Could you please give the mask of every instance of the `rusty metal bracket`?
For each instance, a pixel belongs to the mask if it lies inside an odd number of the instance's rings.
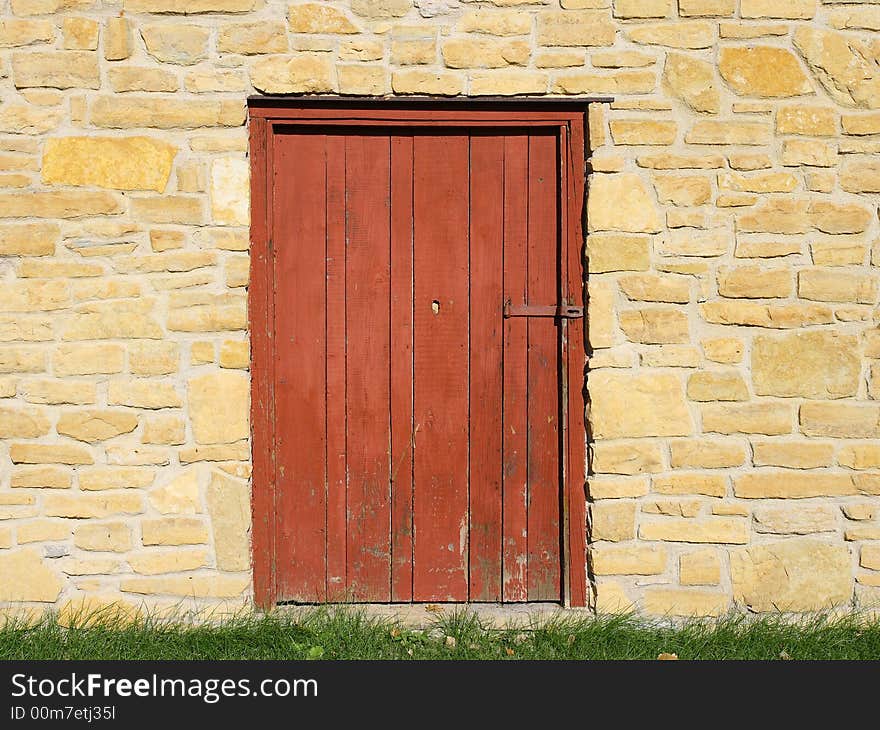
[[[575,319],[584,317],[584,311],[583,307],[568,305],[514,305],[508,300],[504,306],[503,315],[505,318],[516,317],[549,317],[567,319]]]

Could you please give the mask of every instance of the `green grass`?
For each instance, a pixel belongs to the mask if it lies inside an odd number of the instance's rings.
[[[649,622],[631,617],[562,619],[537,628],[488,629],[472,613],[454,612],[442,617],[430,628],[417,630],[370,618],[352,609],[336,611],[316,610],[302,616],[258,616],[231,620],[215,625],[192,625],[147,619],[134,624],[80,620],[65,628],[49,617],[33,625],[12,621],[0,628],[0,659],[138,659],[151,660],[174,659],[382,659],[399,660],[422,659],[656,659],[660,653],[676,653],[680,659],[880,659],[880,620],[816,617],[797,621],[736,616],[710,621],[693,621],[673,625],[669,622]]]

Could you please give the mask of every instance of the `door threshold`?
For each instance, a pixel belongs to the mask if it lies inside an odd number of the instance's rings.
[[[592,610],[585,608],[567,608],[558,603],[543,602],[543,603],[398,603],[391,604],[369,603],[307,604],[282,604],[275,607],[275,611],[282,614],[295,616],[311,612],[320,607],[332,610],[349,610],[362,613],[371,618],[380,619],[414,628],[430,628],[439,620],[455,613],[465,611],[475,614],[484,626],[491,628],[533,628],[541,626],[552,620],[592,614]]]

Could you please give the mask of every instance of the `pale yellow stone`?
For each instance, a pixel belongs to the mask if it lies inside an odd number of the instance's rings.
[[[132,432],[138,425],[138,417],[129,411],[97,410],[63,412],[58,421],[56,427],[58,433],[82,441],[92,443],[109,439],[122,434]]]
[[[104,57],[108,60],[114,61],[123,60],[129,58],[132,52],[131,33],[131,28],[130,23],[125,17],[117,17],[106,20],[104,28]]]
[[[188,403],[194,438],[198,444],[207,444],[230,443],[249,437],[249,379],[246,375],[223,371],[195,377],[188,380]]]
[[[197,467],[190,467],[182,472],[160,487],[152,489],[149,494],[149,500],[152,507],[162,514],[195,514],[201,511],[201,502],[199,486],[199,473]]]
[[[247,225],[249,221],[249,183],[250,179],[248,163],[246,159],[228,157],[215,159],[211,166],[211,189],[212,217],[215,224],[226,225]]]
[[[82,519],[102,518],[122,514],[137,514],[143,510],[143,501],[140,494],[127,492],[118,494],[93,494],[55,493],[47,495],[43,501],[43,511],[46,516],[64,517]]]
[[[715,497],[724,497],[727,492],[727,479],[723,475],[706,473],[690,472],[679,472],[670,475],[656,476],[652,478],[652,488],[655,493],[670,495],[688,495],[697,494]]]
[[[590,61],[593,67],[598,68],[639,68],[653,65],[657,60],[655,56],[637,51],[598,51],[590,53]],[[583,65],[582,55],[578,52],[578,56],[572,57],[572,62],[546,63],[547,66],[576,66]],[[558,54],[552,52],[544,54],[544,58],[552,57]],[[562,57],[555,60],[564,61],[569,57]]]
[[[133,342],[129,347],[129,368],[132,374],[145,376],[170,374],[176,372],[179,364],[179,345],[175,342],[149,341]]]
[[[785,506],[757,506],[753,514],[756,531],[763,533],[786,534],[806,534],[837,531],[839,510],[835,507],[830,505],[798,505],[793,507]]]
[[[767,268],[756,266],[743,266],[732,268],[723,268],[719,269],[717,278],[719,294],[725,297],[738,298],[784,298],[791,295],[793,288],[793,281],[791,271],[783,267]]]
[[[715,338],[703,340],[700,343],[703,349],[706,359],[723,364],[733,364],[741,362],[743,355],[743,342],[736,338]]]
[[[740,518],[717,516],[703,519],[670,517],[660,520],[643,520],[640,525],[638,534],[640,539],[673,542],[695,543],[746,544],[749,539],[748,523]]]
[[[179,445],[185,443],[185,421],[182,417],[174,416],[159,416],[146,420],[143,427],[142,440],[144,444],[158,444]]]
[[[669,145],[675,142],[677,132],[677,126],[675,122],[665,121],[625,119],[615,119],[610,122],[611,135],[616,145]]]
[[[794,32],[793,43],[825,90],[834,100],[843,105],[873,109],[880,108],[880,72],[872,58],[876,59],[876,51],[872,52],[867,42],[844,34],[809,25],[802,25]]]
[[[630,475],[662,471],[663,465],[663,460],[660,448],[657,443],[635,440],[611,442],[598,441],[591,444],[591,467],[594,474],[613,474]]]
[[[316,3],[301,3],[289,5],[289,26],[291,31],[295,33],[350,34],[359,33],[358,29],[351,20],[347,18],[342,11],[334,7]]]
[[[820,268],[802,270],[798,272],[798,293],[800,297],[816,301],[835,302],[854,302],[868,304],[873,304],[877,300],[878,286],[877,280],[872,274],[843,272]]]
[[[818,611],[851,602],[853,588],[851,560],[848,547],[807,539],[800,539],[752,546],[730,552],[731,575],[735,600],[754,611]]]
[[[532,25],[532,19],[530,15],[516,10],[498,10],[486,8],[480,8],[465,13],[458,22],[457,29],[466,32],[485,33],[498,36],[521,35],[526,35],[530,33]]]
[[[65,489],[71,487],[71,471],[53,467],[36,467],[34,468],[23,468],[14,470],[11,476],[10,488],[38,488]]]
[[[5,48],[25,46],[37,43],[52,42],[55,38],[55,27],[52,22],[44,20],[23,20],[7,18],[0,22],[0,48]],[[68,38],[76,36],[77,40],[91,42],[91,37],[87,31],[89,21],[84,18],[68,18],[63,25],[64,44],[67,49]]]
[[[862,567],[874,570],[880,570],[880,545],[873,545],[867,544],[862,546],[860,553],[860,561],[859,563]]]
[[[771,129],[767,122],[746,122],[705,120],[696,122],[691,129],[685,136],[685,142],[690,144],[711,145],[762,145],[770,143]]]
[[[127,562],[134,572],[144,575],[157,575],[169,573],[178,573],[198,569],[207,565],[208,555],[207,551],[199,549],[181,549],[175,548],[171,550],[149,550],[127,556]]]
[[[874,113],[872,114],[847,114],[842,116],[841,120],[844,133],[848,135],[867,135],[880,134],[880,113]]]
[[[86,523],[74,528],[74,543],[79,549],[94,551],[101,551],[124,552],[130,549],[132,543],[131,530],[126,524],[119,522],[110,522],[106,523]]]
[[[109,374],[121,372],[124,360],[124,350],[120,345],[114,344],[62,344],[57,347],[52,356],[52,364],[54,375],[59,376],[97,374]]]
[[[596,175],[592,178],[591,183],[587,217],[590,230],[615,230],[629,232],[658,232],[661,228],[660,218],[646,185],[637,175],[626,173],[612,175]]]
[[[69,539],[71,534],[71,526],[67,522],[59,520],[43,519],[39,520],[30,520],[19,525],[16,531],[16,538],[19,545],[36,542],[65,541]]]
[[[160,62],[187,65],[191,65],[207,58],[207,48],[210,35],[209,29],[192,24],[180,25],[157,24],[155,25],[145,25],[140,28],[140,33],[144,41],[147,53]]]
[[[257,0],[124,0],[124,7],[126,11],[133,13],[159,13],[180,14],[215,13],[239,13],[253,10]]]
[[[588,481],[588,497],[593,500],[628,498],[645,496],[649,490],[648,478],[644,477],[627,478],[623,477],[590,477]]]
[[[251,453],[249,444],[245,441],[232,444],[197,446],[189,448],[181,448],[178,454],[181,464],[187,464],[202,461],[244,461],[250,459]]]
[[[712,432],[726,434],[751,434],[780,435],[792,432],[793,414],[789,405],[767,402],[759,403],[733,403],[705,404],[701,406],[702,426],[704,432]]]
[[[426,39],[396,39],[391,42],[391,62],[396,65],[417,65],[434,63],[437,57],[437,42],[432,38]]]
[[[90,121],[94,126],[106,128],[134,128],[147,127],[162,129],[238,126],[244,123],[246,112],[244,105],[237,100],[180,99],[173,96],[121,96],[113,94],[95,96],[90,105]]]
[[[151,469],[145,469],[137,467],[97,467],[87,470],[78,469],[78,480],[80,489],[87,491],[99,491],[111,489],[141,489],[151,485],[155,477],[155,472]]]
[[[783,165],[792,166],[807,165],[817,167],[834,167],[837,162],[837,149],[834,143],[816,140],[788,139],[783,142],[781,160]]]
[[[221,570],[237,571],[249,569],[251,564],[249,532],[251,523],[250,496],[246,483],[228,477],[217,472],[213,472],[206,493],[206,498],[213,534],[213,541],[217,567]]]
[[[681,555],[679,561],[679,576],[681,585],[716,585],[720,584],[721,568],[720,561],[716,551],[709,549],[686,553]]]
[[[520,69],[512,69],[508,70],[498,70],[472,73],[469,77],[469,93],[473,95],[484,95],[511,96],[521,94],[540,94],[546,92],[548,76],[544,73]]]
[[[870,503],[849,503],[840,507],[848,520],[873,520],[877,514],[877,506]]]
[[[848,156],[840,165],[840,185],[843,190],[856,193],[880,193],[880,160],[873,156]]]
[[[157,447],[147,446],[132,440],[123,440],[116,444],[105,446],[108,464],[127,466],[161,465],[166,467],[170,462],[169,450]]]
[[[643,351],[639,354],[640,364],[644,367],[682,367],[691,368],[700,366],[700,354],[697,348],[690,345],[662,344]]]
[[[614,5],[614,17],[625,19],[642,18],[663,18],[670,14],[673,8],[673,0],[615,0]]]
[[[343,60],[371,61],[382,60],[384,56],[384,45],[380,42],[367,39],[353,39],[341,43],[339,49],[339,58]]]
[[[372,19],[384,19],[400,17],[407,14],[413,5],[412,0],[351,0],[350,5],[353,12],[358,15]],[[500,5],[511,4],[516,4],[516,2],[504,2],[504,0],[495,0],[494,4]]]
[[[845,438],[877,438],[880,434],[880,406],[871,404],[807,402],[800,406],[799,416],[801,431],[806,435]]]
[[[616,29],[608,13],[600,10],[544,10],[537,15],[537,41],[540,45],[551,46],[611,46],[614,42]]]
[[[681,383],[677,377],[663,373],[653,374],[632,374],[609,371],[599,371],[592,374],[589,385],[592,401],[590,418],[595,439],[650,436],[676,436],[689,435],[694,427],[685,401]],[[618,408],[622,398],[628,404],[626,409]]]
[[[55,572],[41,559],[39,551],[33,548],[24,548],[18,550],[0,552],[0,575],[4,576],[0,584],[0,601],[28,601],[54,603],[61,593],[64,584]]]
[[[670,466],[674,469],[713,469],[740,466],[745,462],[746,452],[744,445],[738,441],[717,440],[709,439],[689,439],[687,440],[671,440],[669,444],[670,448],[671,460]]]
[[[798,19],[809,19],[814,16],[816,9],[816,0],[787,0],[780,2],[773,0],[741,0],[741,8],[740,13],[743,18],[765,18]]]
[[[194,575],[192,576],[158,577],[128,578],[120,581],[120,591],[148,595],[154,594],[194,598],[229,598],[239,596],[250,584],[250,576],[241,577],[226,575]]]
[[[800,304],[766,304],[748,301],[728,300],[717,300],[700,305],[700,312],[707,322],[719,324],[756,326],[777,329],[797,328],[810,324],[828,324],[834,321],[832,310],[828,306]]]
[[[721,48],[719,56],[719,71],[722,77],[736,93],[744,95],[777,98],[811,93],[813,88],[794,55],[789,50],[770,46],[758,46],[746,47],[730,46]]]
[[[663,256],[678,256],[711,257],[720,256],[728,252],[733,242],[733,236],[724,230],[704,231],[690,231],[674,230],[666,233],[660,240],[658,251]]]
[[[626,592],[623,586],[616,582],[604,580],[598,580],[595,585],[596,596],[595,603],[595,609],[598,614],[613,614],[630,613],[635,609],[635,605]]]
[[[170,408],[181,407],[182,401],[173,382],[159,379],[137,379],[114,379],[110,381],[108,389],[108,405],[122,405],[149,409]]]
[[[241,341],[225,340],[221,346],[219,360],[220,366],[224,368],[248,369],[250,362],[250,349],[249,342],[245,340]]]
[[[252,63],[250,70],[251,82],[256,89],[267,94],[308,93],[330,92],[334,90],[331,59],[325,54],[316,53],[293,56],[278,55],[260,58]]]
[[[368,65],[360,64],[356,65],[337,66],[337,75],[340,94],[347,94],[367,96],[383,95],[386,90],[386,69],[380,65]]]
[[[602,74],[575,72],[556,76],[554,84],[551,89],[551,93],[584,95],[591,94],[599,95],[606,94],[618,95],[633,94],[647,94],[654,90],[656,84],[655,75],[652,71],[621,71],[611,74]],[[667,103],[662,109],[669,108]]]
[[[635,525],[636,505],[634,501],[611,500],[609,501],[601,501],[590,506],[590,537],[592,541],[598,541],[605,540],[615,542],[631,539],[635,537]]]
[[[785,442],[767,441],[753,443],[753,461],[756,466],[774,466],[787,468],[806,469],[822,467],[831,465],[834,449],[834,445],[830,443],[806,441]]]
[[[67,50],[97,50],[100,26],[97,21],[82,17],[66,17],[62,22],[63,47]],[[7,22],[0,29],[0,45],[10,45],[6,37],[11,30],[15,35],[22,34],[23,28],[19,29]],[[52,40],[54,32],[47,39],[44,35],[42,40]],[[32,22],[37,25],[36,21],[18,21],[18,23],[27,23]],[[26,43],[16,42],[11,45],[23,45]]]
[[[524,65],[528,60],[530,53],[530,47],[528,42],[521,40],[502,40],[466,37],[457,37],[443,43],[441,52],[445,65],[450,68],[498,68],[513,64]]]
[[[159,519],[146,519],[141,522],[142,541],[145,546],[199,544],[208,543],[208,530],[201,518],[189,517],[166,517]]]
[[[637,164],[641,167],[664,170],[697,169],[712,169],[724,167],[725,162],[724,157],[717,155],[685,155],[663,153],[637,156]]]
[[[81,405],[92,404],[96,402],[96,389],[94,383],[61,379],[31,379],[24,381],[22,388],[24,398],[27,402],[52,405],[66,404]]]
[[[861,470],[868,469],[880,469],[880,445],[870,443],[868,444],[844,444],[840,449],[838,456],[838,463],[843,466],[853,469]]]
[[[689,340],[689,326],[686,314],[678,309],[652,309],[627,310],[620,313],[619,318],[621,328],[630,341],[647,344],[684,343]]]
[[[688,303],[690,296],[690,283],[688,277],[673,275],[641,274],[632,274],[620,278],[619,282],[621,290],[630,300],[677,303]]]
[[[837,114],[835,109],[825,106],[801,105],[781,106],[776,112],[776,129],[778,134],[790,134],[812,136],[831,136],[837,133]]]
[[[592,567],[595,575],[655,575],[665,572],[667,560],[666,551],[661,547],[647,546],[604,546],[595,548],[592,552]]]
[[[703,371],[694,373],[688,378],[687,387],[687,395],[690,400],[701,401],[741,401],[748,400],[750,396],[745,381],[737,371]]]
[[[658,198],[661,203],[669,203],[679,206],[692,206],[706,204],[711,196],[711,183],[708,178],[696,176],[684,176],[658,175],[653,177],[653,182],[658,194]]]
[[[826,496],[841,496],[857,494],[858,491],[851,475],[843,473],[776,470],[761,470],[734,476],[734,492],[737,497],[751,499],[772,498],[795,499]]]
[[[464,81],[461,75],[445,71],[432,71],[415,69],[393,71],[391,82],[392,90],[399,94],[418,94],[448,96],[454,96],[462,93],[464,88]]]
[[[283,53],[288,50],[288,45],[285,25],[281,22],[262,20],[258,22],[234,23],[219,28],[217,44],[218,49],[221,53],[252,54],[270,54]]]
[[[18,464],[22,463],[39,464],[93,464],[94,460],[90,452],[81,446],[68,444],[55,444],[13,443],[9,446],[9,455],[13,463]]]
[[[684,500],[675,499],[671,500],[664,500],[642,501],[641,506],[641,513],[650,514],[681,517],[694,517],[702,510],[703,504],[701,500],[697,499]]]
[[[828,240],[830,241],[814,241],[810,247],[813,263],[819,266],[834,266],[861,265],[864,261],[868,250],[865,244],[848,240],[842,241]]]
[[[684,54],[676,53],[669,53],[664,67],[662,80],[665,87],[694,111],[715,114],[720,111],[720,95],[716,80],[715,72],[711,64]]]
[[[62,89],[76,88],[99,89],[100,79],[98,61],[95,53],[88,51],[31,51],[12,53],[12,77],[16,88],[43,87]]]
[[[631,41],[641,44],[659,45],[682,49],[700,49],[710,47],[714,42],[714,32],[710,23],[703,21],[679,21],[674,23],[656,23],[634,26],[626,31],[626,35]]]
[[[588,268],[591,273],[599,273],[613,271],[644,271],[648,269],[650,264],[650,238],[646,236],[629,235],[610,233],[591,233],[587,238],[587,246]]]
[[[114,194],[101,191],[47,191],[26,193],[20,192],[0,194],[0,218],[15,217],[58,218],[74,218],[93,215],[116,215],[123,212],[122,200]]]

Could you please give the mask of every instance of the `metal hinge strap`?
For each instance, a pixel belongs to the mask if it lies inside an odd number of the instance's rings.
[[[503,315],[505,318],[516,317],[550,317],[568,319],[575,319],[584,317],[584,307],[568,305],[512,305],[509,301],[505,303]]]

